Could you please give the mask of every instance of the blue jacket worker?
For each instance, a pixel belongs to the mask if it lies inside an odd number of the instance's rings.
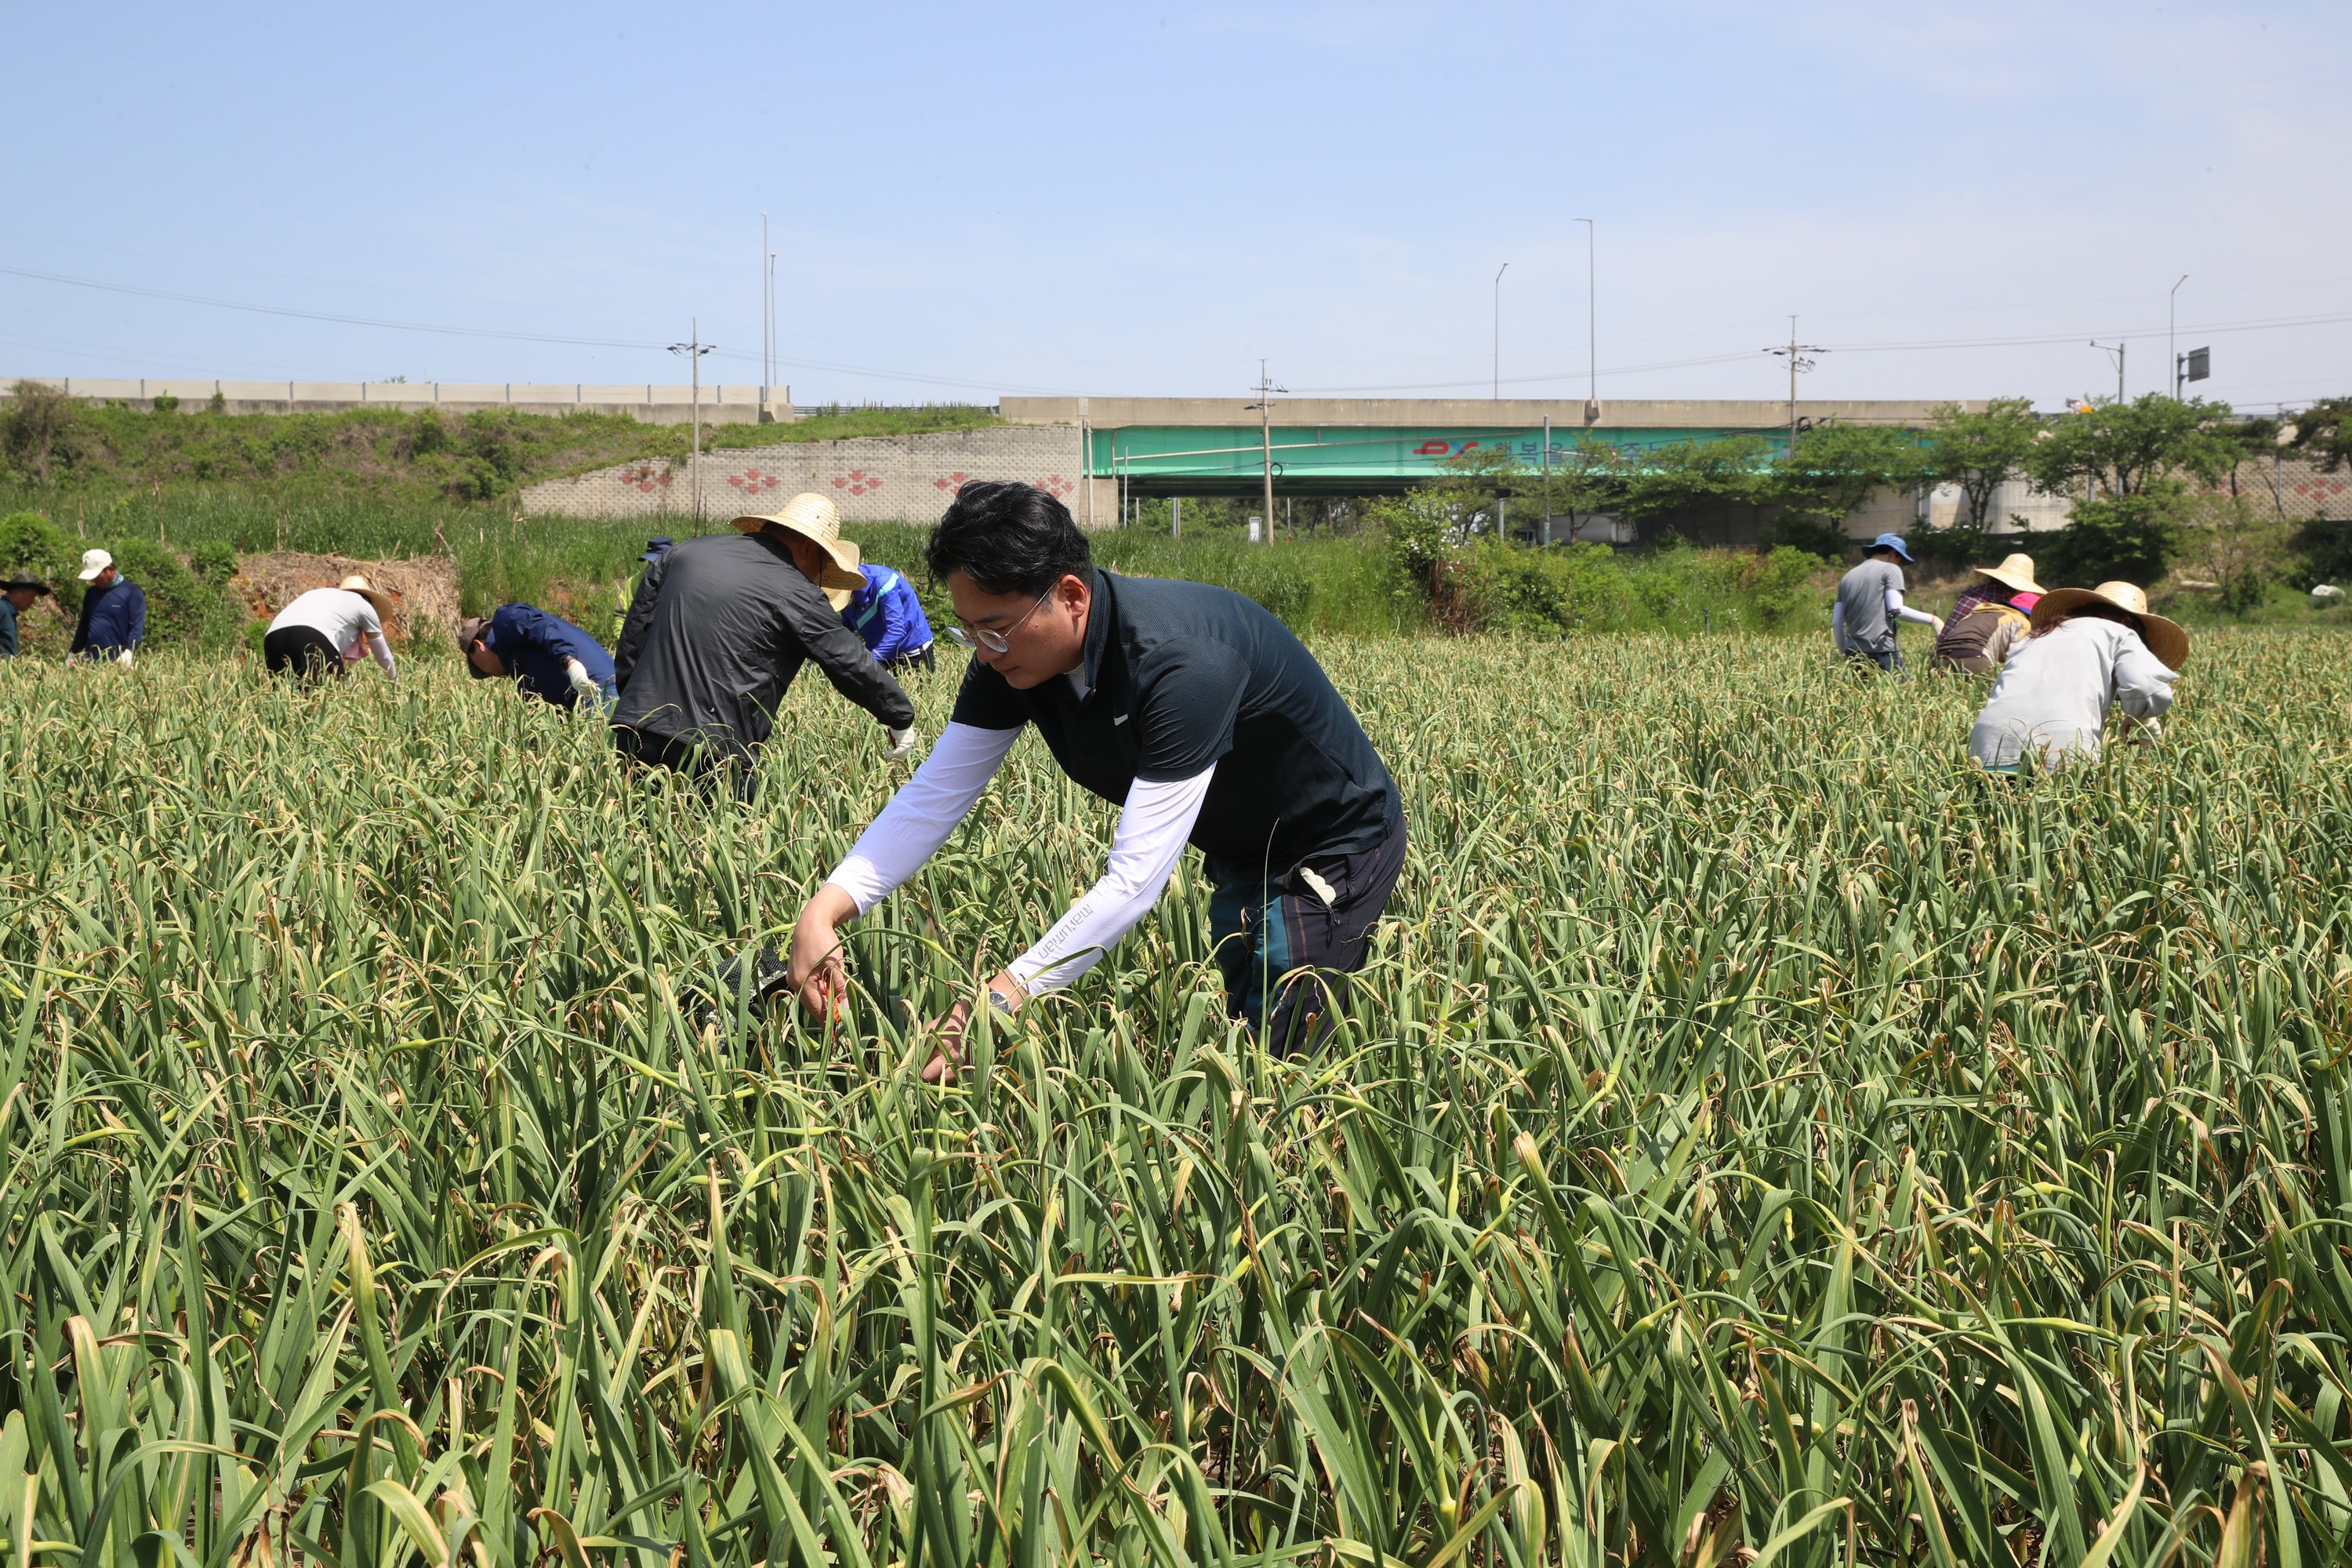
[[[19,615],[29,608],[37,598],[51,594],[51,590],[43,580],[18,573],[0,585],[0,657],[16,657],[20,650]]]
[[[68,657],[130,666],[143,637],[146,616],[146,599],[142,589],[121,574],[110,553],[101,548],[85,552],[79,577],[90,586],[87,589]]]
[[[568,710],[583,699],[607,710],[617,698],[613,658],[602,645],[576,625],[527,604],[511,603],[499,606],[490,617],[471,617],[460,623],[456,636],[475,679],[512,677],[520,691]]]
[[[855,592],[840,615],[844,624],[859,635],[876,661],[895,671],[919,666],[926,670],[935,668],[932,631],[915,591],[902,574],[887,566],[869,563],[860,565],[865,586]]]

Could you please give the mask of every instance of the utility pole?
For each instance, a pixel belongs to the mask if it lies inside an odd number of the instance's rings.
[[[1544,513],[1539,528],[1539,545],[1548,546],[1549,542],[1550,519],[1554,510],[1551,488],[1551,461],[1552,430],[1550,415],[1547,412],[1543,418],[1542,450],[1543,457]]]
[[[1830,351],[1820,345],[1804,345],[1798,342],[1796,331],[1797,316],[1790,315],[1790,339],[1786,345],[1764,350],[1768,353],[1786,356],[1789,364],[1788,420],[1788,451],[1792,457],[1796,450],[1799,428],[1796,408],[1798,374],[1814,368],[1815,361],[1806,356]]]
[[[2168,294],[2168,358],[2173,367],[2175,374],[2174,397],[2179,399],[2183,379],[2183,368],[2176,352],[2177,319],[2177,296],[2179,288],[2187,281],[2189,275],[2182,274]]]
[[[1494,380],[1492,393],[1493,398],[1499,400],[1499,287],[1503,275],[1509,264],[1507,260],[1496,273],[1494,284]]]
[[[763,212],[761,253],[762,311],[762,374],[760,399],[761,419],[767,418],[773,369],[772,359],[772,253],[770,247],[769,216]]]
[[[1588,404],[1585,413],[1585,423],[1589,426],[1597,421],[1599,415],[1597,390],[1597,226],[1591,217],[1571,220],[1588,226],[1588,331],[1589,373]]]
[[[1262,413],[1262,427],[1264,539],[1270,545],[1273,536],[1273,500],[1270,426],[1271,396],[1279,393],[1286,394],[1288,389],[1274,385],[1266,373],[1266,361],[1261,360],[1261,381],[1255,389],[1259,395],[1259,402],[1249,406]]]
[[[712,351],[712,345],[703,344],[698,339],[698,318],[691,323],[692,337],[688,342],[669,345],[668,352],[688,355],[692,371],[692,440],[690,462],[690,484],[697,534],[701,531],[703,510],[699,461],[699,359]]]
[[[2126,388],[2125,373],[2127,341],[2119,339],[2117,344],[2110,345],[2092,340],[2090,345],[2109,354],[2115,361],[2117,375],[2117,389],[2116,402],[2119,406],[2126,402]]]

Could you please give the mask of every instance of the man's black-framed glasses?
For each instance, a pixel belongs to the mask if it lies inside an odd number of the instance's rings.
[[[947,635],[959,644],[969,648],[978,648],[1000,654],[1009,651],[1009,637],[1020,628],[1049,597],[1056,584],[1049,584],[1020,619],[1002,631],[971,627],[960,622],[947,628]]]

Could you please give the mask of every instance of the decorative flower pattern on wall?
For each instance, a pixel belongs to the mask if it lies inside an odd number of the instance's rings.
[[[934,479],[933,484],[936,489],[951,492],[959,491],[972,477],[963,471],[957,470],[945,477]]]
[[[1075,484],[1057,474],[1050,474],[1042,479],[1034,481],[1035,487],[1058,499],[1065,498],[1075,490]]]
[[[669,487],[673,481],[673,475],[666,469],[658,470],[649,465],[623,468],[620,475],[622,484],[646,493],[653,493],[657,487]]]
[[[846,477],[835,477],[831,482],[835,488],[845,489],[850,496],[859,496],[882,488],[883,479],[878,475],[870,475],[860,469],[852,469]]]
[[[755,468],[747,468],[741,475],[729,475],[728,481],[730,485],[749,493],[756,493],[779,488],[782,482],[779,477],[772,475],[764,475]]]

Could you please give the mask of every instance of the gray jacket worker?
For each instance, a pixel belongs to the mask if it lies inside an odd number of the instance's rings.
[[[1895,632],[1897,620],[1927,626],[1940,634],[1944,623],[1930,614],[1907,607],[1904,602],[1904,576],[1898,563],[1913,560],[1903,539],[1892,533],[1883,533],[1871,542],[1863,562],[1844,574],[1839,584],[1832,612],[1832,638],[1837,651],[1850,659],[1867,659],[1887,671],[1899,668]]]
[[[974,482],[964,487],[931,534],[926,563],[954,600],[957,639],[974,647],[950,723],[929,755],[804,908],[793,939],[789,980],[805,1006],[823,1013],[846,995],[836,931],[916,873],[971,808],[1025,727],[1033,725],[1066,775],[1121,810],[1105,874],[1041,939],[989,981],[989,1005],[1008,1015],[1032,995],[1069,984],[1108,952],[1159,900],[1188,841],[1201,849],[1214,884],[1210,926],[1233,1015],[1248,1020],[1277,1051],[1306,1044],[1337,1008],[1345,982],[1323,977],[1359,970],[1402,865],[1406,837],[1399,793],[1381,757],[1312,655],[1268,611],[1229,589],[1191,582],[1124,578],[1093,567],[1087,540],[1058,500],[1024,483]],[[940,1049],[925,1070],[935,1079],[953,1068],[968,1009],[961,1004],[940,1024]]]
[[[612,717],[616,748],[648,763],[694,770],[735,764],[749,773],[773,728],[775,713],[804,661],[814,659],[836,689],[887,728],[892,756],[912,750],[914,708],[895,679],[873,660],[858,636],[842,624],[828,591],[843,601],[861,583],[855,545],[839,539],[834,506],[826,498],[803,494],[778,515],[734,519],[735,532],[685,539],[646,568],[613,658],[620,697]]]

